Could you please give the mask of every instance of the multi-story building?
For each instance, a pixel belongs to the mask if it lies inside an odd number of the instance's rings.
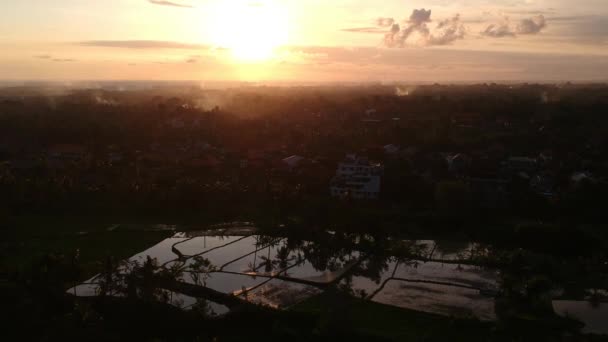
[[[349,155],[339,164],[335,175],[331,182],[330,189],[332,197],[360,199],[375,199],[379,198],[381,179],[383,168],[381,164],[376,164],[372,163],[366,158],[359,157],[355,155]]]

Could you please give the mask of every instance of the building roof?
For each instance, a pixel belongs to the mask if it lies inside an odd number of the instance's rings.
[[[292,156],[285,158],[282,161],[288,165],[290,167],[296,167],[301,161],[305,159],[304,157],[296,155],[292,155]]]
[[[584,180],[588,180],[593,181],[593,177],[587,172],[576,172],[571,176],[571,180],[578,183]]]

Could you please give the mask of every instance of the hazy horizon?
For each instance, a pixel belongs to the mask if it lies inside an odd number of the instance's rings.
[[[570,80],[566,79],[546,80],[458,80],[432,81],[409,81],[405,80],[387,81],[306,81],[290,80],[250,81],[228,80],[215,80],[211,81],[197,80],[148,80],[144,79],[90,80],[0,80],[0,89],[10,87],[57,87],[80,88],[91,88],[108,86],[129,85],[146,87],[169,86],[197,86],[203,88],[219,87],[248,86],[286,87],[329,86],[423,86],[438,85],[443,86],[458,85],[523,85],[527,84],[550,85],[572,84],[577,85],[601,85],[608,84],[608,78],[595,80]]]

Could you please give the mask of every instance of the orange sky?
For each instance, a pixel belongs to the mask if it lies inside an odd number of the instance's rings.
[[[564,0],[432,0],[422,1],[384,0],[380,2],[367,0],[177,0],[171,1],[149,0],[12,0],[0,2],[0,80],[85,80],[119,79],[289,81],[392,81],[559,80],[607,80],[608,74],[608,4],[605,0],[580,0],[575,3]]]

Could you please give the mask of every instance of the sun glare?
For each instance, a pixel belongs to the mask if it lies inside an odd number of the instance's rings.
[[[217,46],[231,50],[234,59],[241,62],[259,62],[271,59],[274,55],[276,49],[287,42],[288,36],[288,21],[286,8],[276,1],[266,0],[251,1],[243,0],[218,1],[214,13],[214,21],[211,26],[211,36]]]

